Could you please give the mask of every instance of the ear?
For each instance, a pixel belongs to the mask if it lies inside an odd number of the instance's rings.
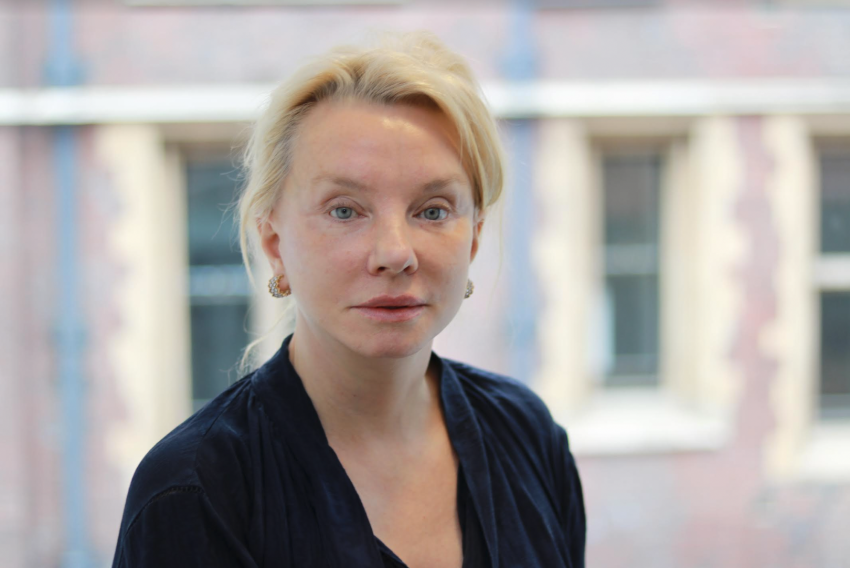
[[[480,235],[485,219],[485,214],[476,210],[474,217],[473,235],[470,258],[470,263],[473,261],[477,254],[480,241]]]
[[[259,237],[260,245],[270,264],[273,274],[278,275],[286,273],[280,252],[280,244],[281,240],[279,230],[271,215],[266,218],[257,221],[257,226]],[[285,276],[281,285],[287,280]]]

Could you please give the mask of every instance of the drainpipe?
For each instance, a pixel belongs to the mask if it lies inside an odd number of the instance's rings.
[[[89,568],[93,565],[87,531],[88,525],[85,470],[85,386],[82,371],[86,338],[85,320],[80,310],[78,241],[77,152],[77,133],[73,126],[61,125],[54,128],[53,157],[57,211],[57,266],[53,273],[56,278],[57,319],[56,348],[61,402],[63,503],[65,548],[61,561],[62,568]],[[72,37],[73,25],[72,0],[51,0],[49,16],[49,47],[45,81],[52,87],[67,87],[79,83],[78,66],[74,59]]]
[[[508,329],[513,345],[509,362],[511,375],[527,383],[532,380],[538,365],[538,343],[536,339],[536,330],[539,301],[539,294],[530,253],[535,223],[534,216],[533,167],[534,124],[532,120],[519,118],[507,121],[508,151],[511,161],[509,169],[508,218],[508,250],[511,268],[510,277],[510,307]],[[516,0],[512,5],[510,45],[503,63],[504,76],[512,83],[532,82],[536,74],[536,57],[533,43],[533,29],[534,13],[531,0]]]

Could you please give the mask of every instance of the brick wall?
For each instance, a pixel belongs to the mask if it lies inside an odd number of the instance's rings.
[[[770,283],[783,242],[771,217],[764,179],[774,165],[762,141],[763,122],[757,117],[738,118],[740,151],[748,168],[734,215],[749,240],[749,257],[728,279],[745,294],[737,336],[729,345],[728,356],[742,376],[733,440],[721,451],[580,460],[589,517],[588,566],[717,567],[839,567],[850,557],[850,484],[774,484],[763,472],[763,452],[775,422],[767,400],[778,362],[764,353],[758,338],[775,316],[776,300]],[[51,129],[38,127],[0,127],[0,354],[0,558],[9,567],[58,565],[62,547],[61,423],[55,363],[55,289],[63,280],[56,270],[55,211]],[[434,10],[422,1],[399,7],[298,9],[172,8],[126,8],[118,2],[86,0],[75,11],[76,46],[86,84],[142,85],[276,81],[307,57],[341,41],[359,39],[368,28],[431,29],[467,56],[482,81],[502,78],[513,26],[510,13],[501,7]],[[540,77],[551,79],[830,77],[850,75],[850,10],[787,11],[760,7],[762,3],[725,3],[726,9],[708,11],[705,3],[679,2],[671,10],[551,10],[539,12],[532,24]],[[109,228],[122,204],[91,154],[89,128],[78,128],[83,312],[88,329],[85,358],[89,534],[100,561],[111,559],[126,488],[108,464],[105,436],[125,415],[114,385],[115,369],[102,350],[108,336],[123,323],[114,306],[115,283],[125,276],[125,261],[109,254]],[[36,2],[0,11],[0,30],[13,33],[0,34],[0,87],[29,87],[41,84],[46,50],[46,13]]]

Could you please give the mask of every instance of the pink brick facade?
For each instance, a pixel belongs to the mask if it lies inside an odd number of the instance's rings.
[[[633,456],[579,458],[588,515],[588,566],[839,568],[850,564],[850,478],[841,483],[773,483],[764,475],[763,456],[777,421],[768,402],[779,363],[763,351],[760,336],[776,316],[777,300],[772,282],[786,236],[779,233],[768,202],[766,178],[776,165],[764,138],[762,116],[735,117],[745,174],[732,215],[746,237],[746,261],[728,274],[729,285],[742,293],[737,332],[725,355],[743,378],[731,441],[720,450]],[[504,80],[504,63],[513,33],[513,12],[501,5],[475,5],[452,11],[422,1],[394,7],[253,8],[132,8],[105,0],[80,0],[73,11],[76,54],[84,84],[125,86],[250,84],[276,82],[306,57],[339,42],[359,39],[367,29],[431,29],[467,57],[483,82]],[[58,387],[56,383],[54,288],[63,284],[55,269],[55,206],[51,127],[6,125],[0,129],[0,391],[0,564],[14,568],[60,566],[63,548],[63,480]],[[532,19],[537,78],[550,80],[695,79],[786,77],[850,78],[850,9],[789,10],[759,2],[669,1],[659,8],[539,10]],[[126,487],[105,456],[108,432],[123,421],[126,412],[115,386],[116,369],[102,346],[123,321],[115,306],[116,287],[128,273],[123,260],[112,258],[108,244],[113,219],[123,206],[92,148],[92,126],[78,127],[78,204],[81,294],[85,324],[86,470],[88,536],[98,565],[107,565],[113,551]],[[7,2],[0,6],[0,89],[28,89],[42,85],[48,38],[48,14],[41,2]],[[492,345],[495,361],[506,346]]]

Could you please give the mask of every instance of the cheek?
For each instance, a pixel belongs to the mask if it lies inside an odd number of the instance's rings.
[[[282,253],[285,267],[294,280],[308,279],[307,288],[323,287],[334,282],[334,276],[349,274],[361,260],[359,253],[358,240],[350,236],[330,233],[308,220],[288,223]]]
[[[430,239],[422,244],[419,254],[420,267],[429,266],[430,272],[440,279],[448,281],[461,280],[465,283],[466,275],[468,270],[471,241],[465,233],[461,231],[448,238]]]
[[[465,220],[459,224],[452,233],[447,245],[451,247],[451,255],[455,262],[464,266],[468,265],[473,241],[473,233],[471,224]]]

